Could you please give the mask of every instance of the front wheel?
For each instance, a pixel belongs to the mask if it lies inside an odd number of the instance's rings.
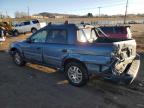
[[[32,28],[31,31],[33,33],[34,33],[38,30],[36,28]]]
[[[16,65],[21,66],[25,65],[25,62],[22,57],[18,51],[15,51],[14,55],[13,56],[13,60]]]
[[[86,85],[87,81],[88,83],[89,77],[86,69],[82,64],[73,62],[72,63],[68,63],[65,68],[65,73],[68,80],[70,84],[78,87]]]

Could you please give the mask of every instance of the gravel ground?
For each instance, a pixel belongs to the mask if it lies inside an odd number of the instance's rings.
[[[86,86],[80,88],[69,85],[62,72],[59,72],[50,68],[34,64],[29,63],[23,67],[19,67],[15,65],[7,52],[9,44],[14,41],[24,40],[29,34],[27,35],[21,35],[17,37],[8,37],[6,42],[0,44],[0,108],[53,108],[57,107],[62,108],[90,108],[144,108],[144,57],[144,53],[140,52],[141,58],[141,65],[138,76],[133,84],[128,86],[124,85],[118,85],[104,80],[98,77],[93,77],[90,81]]]
[[[19,67],[14,64],[8,53],[4,52],[0,52],[0,108],[53,108],[57,107],[62,108],[69,108],[67,107],[76,108],[94,108],[92,107],[99,108],[143,108],[144,106],[144,90],[143,83],[138,80],[133,84],[129,86],[123,86],[114,84],[96,77],[92,78],[88,84],[86,86],[79,88],[69,85],[62,72],[59,72],[50,68],[28,63],[27,65],[23,67]],[[142,70],[140,70],[140,74],[142,74]]]

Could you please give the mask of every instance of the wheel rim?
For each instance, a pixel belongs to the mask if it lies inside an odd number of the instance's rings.
[[[80,83],[82,80],[82,73],[79,67],[75,66],[71,66],[68,70],[68,76],[70,80],[74,83]]]
[[[18,53],[16,53],[14,59],[15,57],[15,60],[16,64],[20,64],[21,63],[20,56]]]
[[[35,33],[36,31],[36,29],[34,29],[33,28],[32,33]]]
[[[15,33],[16,37],[18,34],[16,31]]]

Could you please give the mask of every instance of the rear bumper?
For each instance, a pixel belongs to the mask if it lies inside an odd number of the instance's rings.
[[[130,81],[128,82],[132,83],[132,82],[136,77],[138,73],[140,65],[140,56],[138,54],[133,61],[131,65],[126,74],[130,77]]]
[[[113,75],[109,78],[107,79],[110,79],[114,81],[118,81],[125,82],[127,84],[129,84],[133,82],[133,81],[136,77],[138,73],[140,65],[140,56],[137,54],[135,58],[132,63],[131,63],[129,67],[126,71],[125,74],[118,76]]]

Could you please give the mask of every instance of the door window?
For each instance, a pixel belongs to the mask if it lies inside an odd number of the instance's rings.
[[[37,43],[38,42],[43,42],[41,43],[45,42],[47,35],[47,31],[45,30],[43,30],[35,34],[31,37],[31,42]]]
[[[40,23],[38,22],[40,21],[36,20],[31,21],[34,23],[32,24],[35,24]]]
[[[30,24],[29,20],[28,22],[23,22],[24,25],[30,25]]]
[[[48,34],[47,41],[49,43],[53,43],[62,44],[66,44],[67,42],[67,31],[65,30],[50,30]]]

